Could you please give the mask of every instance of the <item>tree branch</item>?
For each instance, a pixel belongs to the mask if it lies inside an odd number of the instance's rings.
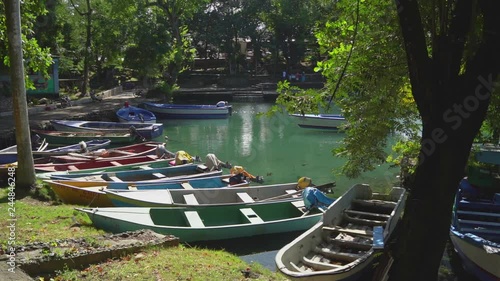
[[[412,86],[412,92],[418,108],[422,116],[428,115],[430,111],[431,99],[431,94],[428,90],[428,85],[432,76],[430,65],[430,60],[427,51],[427,47],[422,22],[418,5],[417,0],[399,0],[397,3],[398,14],[404,42],[407,57],[410,81]]]
[[[455,74],[459,73],[462,62],[467,34],[471,31],[472,15],[471,10],[473,10],[473,0],[460,0],[455,2],[454,10],[452,12],[453,17],[451,20],[449,31],[450,48],[451,52],[450,61],[450,73]]]

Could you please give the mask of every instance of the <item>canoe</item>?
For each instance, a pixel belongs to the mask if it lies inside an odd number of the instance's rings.
[[[65,155],[69,153],[78,153],[82,151],[82,146],[78,143],[74,144],[50,149],[46,149],[42,151],[33,151],[33,155],[38,157],[39,156],[45,157],[61,155]],[[108,139],[97,139],[93,140],[85,141],[87,151],[93,151],[104,148],[110,145],[111,141]]]
[[[104,173],[100,172],[62,175],[51,175],[51,179],[65,180],[69,179],[83,181],[112,181],[117,182],[130,181],[153,182],[158,181],[163,182],[191,178],[207,177],[212,176],[221,175],[223,171],[216,170],[212,171],[208,171],[207,167],[203,165],[191,164],[185,164],[183,165],[159,168],[141,167],[137,170],[121,171],[108,172]]]
[[[210,177],[189,179],[165,182],[148,183],[134,182],[89,182],[65,180],[45,180],[44,182],[48,184],[54,192],[64,203],[98,207],[115,206],[105,192],[106,190],[121,191],[134,191],[130,193],[146,191],[146,190],[187,189],[191,190],[200,188],[205,189],[218,189],[230,186],[228,179],[230,175],[222,175]],[[231,185],[231,187],[246,186],[250,183],[246,181],[236,185]]]
[[[84,132],[94,131],[109,132],[132,133],[144,139],[150,140],[160,136],[163,134],[163,124],[159,123],[147,124],[149,123],[126,123],[114,122],[92,121],[63,120],[62,120],[51,120],[50,122],[56,131]]]
[[[110,186],[104,191],[115,207],[191,207],[206,206],[225,205],[252,204],[257,202],[261,202],[277,200],[286,201],[293,201],[300,197],[301,191],[296,191],[297,182],[290,183],[244,187],[216,188],[209,186],[211,188],[198,188],[197,181],[203,181],[203,179],[190,181],[190,187],[194,188],[181,188],[186,186],[183,183],[180,188],[159,190],[155,189],[144,190],[139,184],[136,188],[138,190],[133,192],[114,189]]]
[[[291,202],[279,202],[257,203],[251,206],[243,205],[236,205],[188,208],[176,207],[151,208],[143,207],[81,208],[76,208],[76,210],[86,213],[95,227],[102,229],[108,232],[117,233],[142,229],[151,229],[157,233],[177,236],[183,242],[188,242],[229,239],[305,230],[317,223],[321,219],[322,213],[318,211],[306,213],[294,203],[302,203],[302,199]]]
[[[45,138],[50,144],[71,144],[76,143],[82,141],[87,141],[95,139],[109,139],[113,145],[118,144],[128,144],[133,143],[139,140],[138,136],[129,132],[103,132],[99,131],[83,132],[69,132],[59,131],[37,130],[32,130],[32,132],[38,134],[41,138]]]
[[[117,110],[116,114],[119,120],[119,122],[128,123],[156,123],[156,116],[152,112],[142,108],[131,106],[125,106]]]
[[[100,150],[98,151],[80,154],[75,153],[71,153],[67,155],[58,156],[54,156],[50,158],[53,162],[63,163],[76,162],[81,162],[108,159],[106,160],[112,161],[124,159],[132,157],[148,155],[154,155],[157,147],[160,142],[154,142],[150,141],[146,142],[113,148],[104,151]]]
[[[17,145],[14,145],[0,150],[0,158],[1,172],[3,176],[5,170],[6,172],[9,166],[10,167],[17,166]],[[44,139],[41,144],[36,147],[33,151],[34,152],[44,151],[47,147],[50,144]]]
[[[342,115],[334,114],[291,114],[291,116],[295,121],[299,127],[305,128],[324,129],[339,129],[346,125],[347,121]]]
[[[324,214],[322,222],[315,225],[279,250],[275,258],[278,270],[291,280],[357,280],[371,269],[376,257],[376,253],[384,247],[400,218],[404,208],[405,190],[394,186],[389,194],[381,194],[373,193],[369,185],[357,184],[352,187],[332,204],[328,208]]]
[[[500,145],[482,144],[473,149],[476,160],[485,165],[468,166],[468,176],[461,180],[455,199],[454,207],[452,213],[452,222],[450,228],[450,237],[455,250],[459,257],[465,270],[481,281],[500,281],[500,181],[498,174],[500,163]]]
[[[168,167],[173,159],[159,159],[154,155],[146,155],[142,156],[132,157],[122,159],[112,160],[103,159],[91,161],[64,163],[35,164],[35,170],[37,173],[37,177],[41,179],[49,179],[51,175],[81,174],[84,173],[107,172],[131,170],[140,169],[141,166],[147,166],[153,168]]]
[[[227,102],[222,101],[214,105],[181,104],[166,104],[146,102],[141,105],[141,106],[157,115],[159,117],[167,118],[172,119],[221,119],[228,118],[232,113],[232,106],[227,104]]]

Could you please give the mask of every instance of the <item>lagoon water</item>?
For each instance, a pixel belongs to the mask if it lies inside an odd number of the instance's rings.
[[[257,114],[267,112],[274,103],[250,101],[243,102],[232,102],[233,114],[228,119],[218,120],[162,120],[165,126],[164,133],[168,138],[167,147],[170,151],[184,150],[193,156],[198,155],[204,161],[206,154],[213,153],[222,161],[228,161],[234,165],[242,165],[250,174],[264,176],[264,184],[271,184],[295,182],[302,176],[310,177],[316,185],[334,181],[337,185],[334,189],[334,196],[339,196],[355,183],[367,183],[373,186],[375,190],[381,190],[385,187],[389,187],[395,182],[398,171],[385,164],[357,179],[350,179],[338,173],[345,160],[332,154],[332,149],[337,148],[343,140],[344,134],[336,131],[309,129],[300,128],[288,114],[279,114],[272,117],[260,116]],[[247,262],[257,262],[274,271],[274,257],[278,249],[298,236],[301,232],[223,241],[214,241],[194,244],[203,247],[223,249],[238,255]]]
[[[207,153],[214,153],[221,161],[228,161],[234,165],[242,165],[250,174],[264,176],[264,184],[296,182],[302,176],[310,177],[316,185],[324,183],[335,181],[337,185],[334,189],[336,194],[340,195],[355,183],[369,183],[377,190],[390,186],[396,181],[397,171],[387,165],[383,165],[357,179],[350,179],[338,173],[345,160],[332,154],[332,149],[338,147],[343,140],[345,134],[335,131],[300,128],[288,114],[279,114],[272,117],[261,116],[257,114],[267,112],[273,104],[262,102],[248,101],[246,102],[232,102],[233,114],[228,119],[218,120],[161,120],[165,126],[164,134],[168,136],[167,147],[170,151],[184,150],[193,156],[198,154],[203,162]]]

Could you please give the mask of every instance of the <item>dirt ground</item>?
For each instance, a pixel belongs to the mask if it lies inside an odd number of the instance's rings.
[[[100,102],[94,102],[87,98],[72,102],[73,106],[62,108],[54,106],[54,108],[50,110],[45,110],[45,105],[41,105],[30,107],[28,113],[30,129],[41,129],[51,120],[68,119],[72,119],[76,117],[85,115],[93,112],[97,113],[104,110],[116,110],[123,106],[125,101],[129,101],[130,105],[136,106],[147,100],[142,97],[135,97],[132,91],[125,91],[118,95],[106,97]],[[0,111],[3,116],[0,117],[0,133],[3,139],[0,143],[0,147],[6,147],[15,143],[13,132],[14,128],[14,119],[12,115],[12,106],[8,110],[4,107]],[[0,100],[0,104],[10,102],[4,99]],[[103,121],[118,121],[116,120],[100,120]]]

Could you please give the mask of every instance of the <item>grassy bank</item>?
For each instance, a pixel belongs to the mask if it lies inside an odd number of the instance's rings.
[[[194,248],[182,244],[176,247],[164,248],[154,247],[144,251],[124,256],[119,259],[109,260],[104,263],[93,265],[83,270],[74,270],[62,269],[53,280],[200,280],[244,280],[249,278],[260,280],[287,280],[283,276],[269,270],[258,264],[248,264],[236,256],[225,251]],[[0,228],[4,230],[9,228],[10,213],[15,213],[15,242],[17,247],[34,242],[50,242],[57,239],[78,238],[91,238],[105,233],[92,227],[90,219],[85,215],[73,209],[77,206],[61,204],[53,200],[40,200],[41,197],[50,198],[48,189],[42,189],[30,196],[14,201],[13,206],[9,200],[7,188],[1,188],[0,193]],[[0,236],[0,244],[3,251],[5,251],[9,240],[9,231],[1,231]]]

